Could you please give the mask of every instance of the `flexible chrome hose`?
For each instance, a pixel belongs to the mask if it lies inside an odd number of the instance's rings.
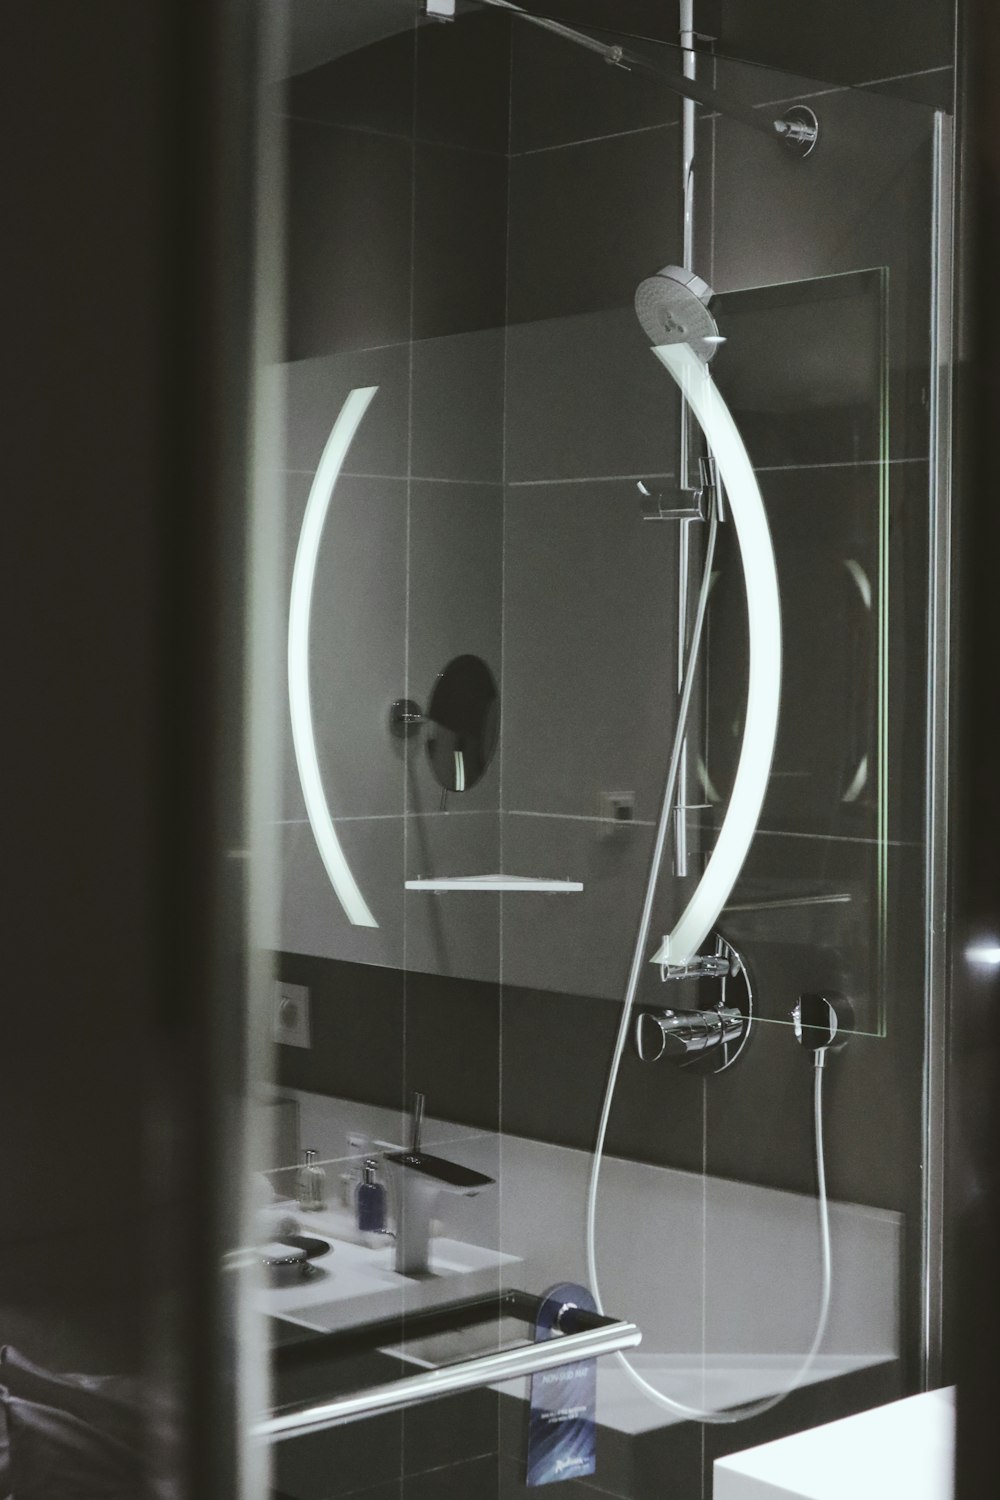
[[[596,1214],[599,1180],[610,1116],[648,941],[652,912],[672,814],[677,777],[705,620],[718,525],[717,505],[713,501],[701,584],[678,709],[678,717],[664,789],[644,899],[597,1134],[588,1187],[586,1210],[586,1252],[589,1284],[599,1311],[605,1312],[599,1287],[596,1251]],[[820,1049],[815,1055],[813,1114],[821,1245],[822,1277],[819,1315],[812,1343],[792,1381],[778,1393],[758,1401],[723,1411],[702,1410],[670,1398],[647,1381],[623,1353],[615,1356],[632,1382],[658,1405],[684,1418],[721,1425],[739,1422],[770,1410],[798,1388],[811,1367],[826,1332],[832,1288],[832,1264],[822,1119],[822,1079],[825,1053]]]

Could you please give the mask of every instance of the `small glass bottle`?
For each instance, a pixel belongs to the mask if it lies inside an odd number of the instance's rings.
[[[319,1211],[325,1208],[325,1188],[326,1176],[322,1168],[316,1165],[316,1149],[305,1149],[304,1160],[298,1171],[296,1181],[296,1192],[298,1207],[303,1211]]]

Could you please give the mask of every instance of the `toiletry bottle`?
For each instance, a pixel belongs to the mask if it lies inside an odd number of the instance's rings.
[[[319,1211],[325,1208],[325,1172],[315,1163],[316,1153],[315,1149],[305,1149],[304,1154],[304,1161],[298,1170],[296,1182],[296,1195],[299,1208],[304,1211]]]
[[[386,1199],[385,1188],[376,1180],[377,1160],[370,1157],[365,1159],[362,1182],[357,1187],[355,1200],[357,1229],[365,1237],[381,1236],[385,1233],[386,1223]]]

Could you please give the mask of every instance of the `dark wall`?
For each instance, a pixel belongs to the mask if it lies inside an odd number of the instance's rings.
[[[1000,118],[997,107],[1000,72],[1000,16],[989,0],[972,0],[963,6],[963,148],[961,163],[960,361],[958,371],[959,566],[957,591],[959,686],[957,736],[954,987],[955,999],[952,1036],[949,1223],[952,1255],[949,1283],[948,1378],[958,1381],[957,1496],[964,1500],[988,1493],[996,1469],[988,1432],[997,1397],[997,1365],[990,1355],[1000,1335],[1000,1308],[994,1272],[1000,1250],[1000,1174],[997,1154],[1000,1059],[995,1023],[1000,989],[996,966],[968,961],[966,950],[995,940],[999,883],[1000,817],[995,747],[1000,729],[997,693],[980,691],[984,673],[990,673],[1000,629],[994,561],[1000,540],[997,509],[987,502],[1000,404],[1000,373],[995,352],[1000,320],[995,270],[1000,249]]]
[[[720,44],[725,54],[813,78],[854,84],[953,67],[955,38],[955,0],[817,0],[805,7],[792,0],[721,0]]]
[[[214,567],[228,456],[241,445],[250,223],[246,190],[253,136],[240,79],[252,79],[254,61],[245,24],[223,25],[216,5],[121,3],[92,8],[52,2],[17,8],[5,17],[3,171],[7,207],[17,227],[5,243],[3,289],[4,481],[2,602],[6,655],[3,975],[6,1001],[0,1088],[3,1129],[0,1338],[49,1368],[148,1377],[177,1408],[176,1447],[161,1456],[180,1494],[230,1493],[236,1428],[218,1395],[223,1331],[214,1292],[223,1214],[211,1168],[227,1144],[208,1128],[209,1112],[239,1079],[213,1065],[211,993],[217,949],[217,772],[233,783],[234,761],[222,767],[220,724],[239,735],[229,679],[215,668],[225,600]],[[123,1489],[146,1489],[147,1434],[136,1433]],[[218,169],[231,128],[242,148]],[[71,1459],[74,1492],[88,1482]],[[15,1486],[27,1495],[33,1482],[22,1470]],[[151,1407],[148,1390],[138,1406],[140,1425]],[[221,222],[233,233],[223,254]]]
[[[848,85],[884,81],[905,97],[924,99],[929,85],[910,76],[954,67],[956,0],[817,0],[806,6],[794,0],[695,0],[695,28],[715,43],[698,42],[720,54],[811,79]],[[610,35],[636,35],[676,44],[677,31],[676,7],[649,0],[553,0],[545,5],[529,0],[526,7],[579,26],[601,28]]]

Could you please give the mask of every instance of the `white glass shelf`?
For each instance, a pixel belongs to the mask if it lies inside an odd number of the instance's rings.
[[[487,874],[453,877],[430,878],[405,881],[405,889],[443,893],[457,891],[480,891],[556,893],[577,893],[583,890],[582,882],[500,874]]]

